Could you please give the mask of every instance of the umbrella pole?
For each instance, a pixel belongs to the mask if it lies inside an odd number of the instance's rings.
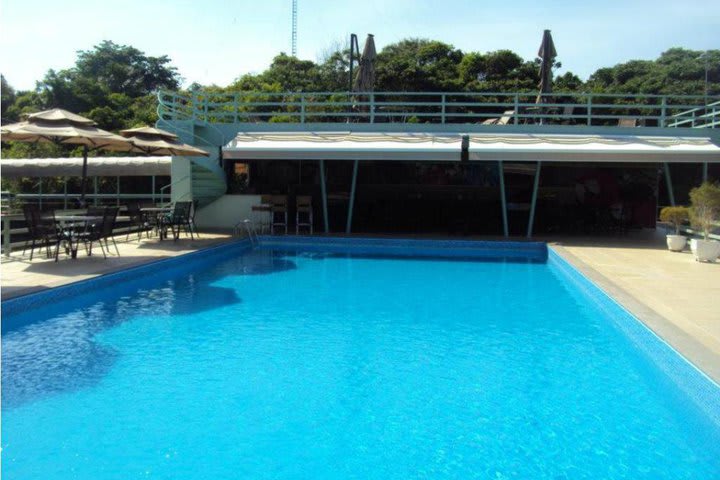
[[[88,148],[85,144],[83,147],[83,161],[82,170],[81,191],[80,204],[84,209],[85,205],[85,200],[87,177],[87,164]]]

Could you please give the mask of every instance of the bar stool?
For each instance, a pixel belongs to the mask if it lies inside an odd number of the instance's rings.
[[[296,196],[296,235],[299,234],[300,227],[309,227],[309,231],[312,236],[313,232],[313,219],[312,196]],[[301,222],[301,214],[306,214],[306,222]]]
[[[271,234],[275,235],[275,227],[283,227],[286,235],[288,232],[288,199],[286,195],[276,195],[271,197]]]
[[[271,224],[273,220],[272,207],[272,196],[268,195],[261,195],[260,200],[260,204],[252,205],[251,209],[253,224],[258,226],[261,233],[271,230]]]

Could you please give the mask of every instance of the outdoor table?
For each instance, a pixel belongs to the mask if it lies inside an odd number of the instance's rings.
[[[70,246],[71,258],[76,259],[77,257],[77,252],[79,245],[79,239],[76,234],[81,230],[85,231],[89,223],[103,221],[103,216],[77,215],[55,215],[55,221],[60,224],[66,226],[70,223],[70,235],[69,242]],[[73,242],[73,237],[75,237],[76,242]]]

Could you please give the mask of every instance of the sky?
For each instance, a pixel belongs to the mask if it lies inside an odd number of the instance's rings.
[[[546,1],[512,0],[359,0],[355,2],[323,0],[298,0],[298,57],[317,61],[328,51],[347,44],[350,33],[358,33],[361,48],[367,33],[374,33],[378,49],[409,36],[445,41],[463,50],[484,52],[509,48],[528,60],[535,57],[544,29],[551,29],[562,67],[560,73],[571,71],[585,79],[598,68],[610,66],[633,59],[652,59],[668,48],[678,46],[697,50],[720,49],[720,0],[606,0]],[[105,39],[135,47],[151,56],[168,55],[182,76],[184,86],[193,82],[226,86],[242,74],[262,72],[279,52],[291,50],[291,0],[125,0],[121,2],[102,0],[0,0],[0,72],[16,90],[32,89],[49,69],[59,70],[73,67],[78,50],[88,50]]]

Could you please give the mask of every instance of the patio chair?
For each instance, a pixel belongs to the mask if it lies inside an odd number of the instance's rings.
[[[29,243],[31,248],[30,257],[31,262],[34,255],[34,249],[45,247],[47,259],[51,257],[50,246],[54,244],[56,248],[55,259],[57,262],[59,251],[59,247],[63,240],[62,232],[58,229],[52,213],[48,214],[43,214],[37,205],[27,204],[23,206],[23,212],[29,233],[30,237],[25,243],[23,250],[23,256]]]
[[[194,239],[192,228],[190,224],[190,217],[192,205],[192,202],[188,201],[179,201],[174,204],[172,212],[161,219],[160,231],[167,232],[168,227],[172,231],[174,240],[176,241],[180,238],[181,229],[184,229],[186,233],[190,235],[191,239]]]
[[[490,118],[480,123],[486,125],[507,125],[511,121],[515,114],[515,109],[511,110],[508,110],[504,112],[500,118]]]
[[[313,219],[312,196],[296,196],[296,234],[299,234],[300,227],[308,227],[311,235],[313,234]],[[301,223],[301,216],[305,215],[305,221]]]
[[[102,217],[101,222],[95,223],[87,224],[85,230],[76,234],[79,241],[83,241],[88,256],[92,255],[92,248],[95,241],[99,244],[104,257],[106,259],[110,249],[108,239],[112,240],[116,250],[117,255],[119,256],[119,251],[117,245],[112,237],[112,232],[114,228],[119,208],[117,207],[107,207],[97,208],[88,210],[88,215]]]
[[[288,232],[288,199],[286,195],[273,195],[271,199],[271,234],[275,235],[275,227],[283,227],[286,235]]]
[[[147,217],[142,211],[139,203],[131,203],[126,206],[128,216],[130,219],[131,227],[127,230],[126,241],[129,240],[129,236],[131,232],[131,228],[134,227],[137,229],[138,237],[138,241],[142,239],[142,233],[145,232],[148,239],[150,237],[150,232],[153,228],[153,226],[150,222]]]

